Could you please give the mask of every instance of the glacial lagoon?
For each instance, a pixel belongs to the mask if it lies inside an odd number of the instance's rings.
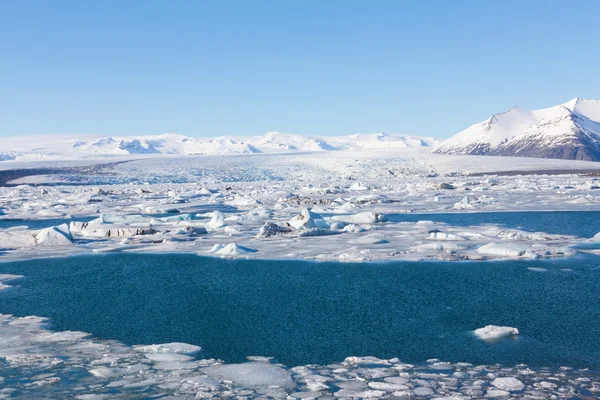
[[[269,356],[287,365],[326,364],[341,360],[350,355],[370,355],[382,358],[399,357],[403,362],[420,363],[434,357],[453,362],[464,361],[476,364],[526,364],[540,366],[600,367],[599,337],[600,333],[600,268],[597,256],[585,255],[560,260],[544,261],[345,263],[266,260],[234,260],[204,257],[188,254],[131,254],[121,253],[0,263],[0,272],[25,276],[10,283],[13,287],[0,292],[0,311],[18,316],[37,315],[50,318],[53,329],[89,332],[98,338],[118,340],[128,344],[183,342],[202,346],[201,357],[222,359],[227,362],[241,362],[248,356]],[[473,337],[472,330],[491,324],[517,327],[521,333],[518,337],[490,344]]]

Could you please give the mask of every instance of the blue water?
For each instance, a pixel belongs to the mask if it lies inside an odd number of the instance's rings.
[[[350,355],[372,355],[385,358],[398,357],[405,362],[418,363],[434,357],[449,361],[463,361],[481,364],[499,363],[509,365],[524,363],[536,366],[600,367],[600,258],[592,255],[552,261],[454,262],[406,262],[359,264],[291,261],[227,260],[183,254],[101,254],[66,258],[0,263],[0,272],[26,275],[13,283],[15,287],[0,292],[0,312],[51,317],[54,329],[87,331],[102,339],[116,339],[131,344],[142,344],[179,341],[203,346],[202,357],[214,357],[237,363],[252,355],[272,356],[288,365],[337,362]],[[522,332],[518,338],[490,344],[477,340],[469,331],[490,324],[513,326]],[[546,272],[533,272],[528,267],[547,268]]]
[[[555,211],[549,212],[536,211],[532,212],[501,212],[479,213],[463,213],[415,214],[386,214],[387,219],[394,222],[415,222],[425,220],[445,223],[456,226],[471,226],[485,224],[497,224],[506,228],[566,235],[574,235],[585,238],[591,237],[600,232],[600,211]]]

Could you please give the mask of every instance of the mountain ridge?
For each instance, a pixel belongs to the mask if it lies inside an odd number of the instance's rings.
[[[249,137],[227,136],[212,138],[199,138],[170,133],[166,134],[142,136],[112,136],[108,137],[94,136],[69,136],[5,138],[0,155],[0,161],[60,158],[98,158],[122,155],[169,155],[225,155],[271,153],[320,152],[341,150],[393,148],[402,149],[411,148],[424,150],[437,145],[439,140],[408,135],[380,133],[370,134],[357,134],[345,136],[329,137],[308,136],[281,132],[268,132],[263,135]]]
[[[433,153],[445,154],[512,156],[600,161],[600,101],[591,99],[574,98],[562,104],[539,110],[528,110],[516,106],[501,113],[494,114],[485,121],[473,125],[442,142]]]

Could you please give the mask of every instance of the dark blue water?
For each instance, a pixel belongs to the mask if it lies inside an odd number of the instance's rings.
[[[358,264],[291,261],[227,260],[180,254],[169,255],[114,254],[0,263],[0,272],[26,275],[11,288],[0,292],[0,312],[50,317],[56,330],[82,330],[104,339],[116,339],[133,345],[177,341],[199,344],[204,348],[202,356],[238,362],[251,355],[271,356],[288,365],[341,361],[348,355],[372,355],[385,358],[398,357],[406,362],[417,363],[434,357],[449,361],[508,364],[525,363],[536,366],[600,367],[600,257],[588,256],[552,261],[508,261],[473,263],[413,262]],[[522,331],[518,339],[489,344],[474,338],[469,331],[490,324],[513,326]],[[532,272],[528,267],[546,267],[546,272]]]
[[[566,235],[574,235],[585,238],[591,237],[600,232],[600,211],[564,211],[536,212],[501,212],[479,213],[409,214],[386,214],[387,219],[394,222],[414,222],[428,220],[445,223],[456,226],[471,226],[485,224],[497,224],[506,228]]]

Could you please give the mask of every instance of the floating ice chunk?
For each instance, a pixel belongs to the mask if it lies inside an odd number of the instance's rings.
[[[577,254],[577,251],[568,247],[551,247],[540,245],[531,245],[531,246],[513,243],[503,244],[489,243],[477,249],[477,253],[508,257],[514,257],[535,258],[542,257],[563,256],[565,257]]]
[[[109,378],[115,375],[116,371],[113,369],[106,367],[97,367],[99,368],[94,368],[87,371],[94,376],[104,378]]]
[[[188,355],[183,354],[169,353],[145,353],[145,357],[154,362],[181,362],[190,361],[194,359],[194,358]]]
[[[267,209],[263,207],[258,207],[248,211],[244,214],[239,215],[233,215],[229,217],[225,218],[225,221],[236,221],[240,222],[247,221],[264,221],[272,218],[272,211]]]
[[[42,209],[36,213],[36,215],[45,217],[60,218],[65,216],[65,214],[61,212],[55,210],[47,209]]]
[[[69,228],[66,224],[61,224],[63,225],[51,227],[43,229],[37,232],[36,236],[36,240],[38,244],[49,245],[53,246],[56,245],[68,245],[72,243],[72,237]]]
[[[371,356],[359,357],[361,356],[352,356],[346,358],[343,363],[347,365],[358,365],[365,364],[370,365],[368,364],[379,365],[391,365],[390,361]]]
[[[320,215],[313,212],[308,208],[304,208],[302,212],[294,217],[288,221],[289,225],[293,227],[298,230],[316,228],[317,226],[316,219],[324,219]]]
[[[224,248],[224,245],[220,244],[216,244],[206,253],[215,253],[220,250]]]
[[[86,337],[90,336],[90,334],[85,332],[77,331],[60,331],[58,332],[45,332],[35,336],[33,339],[38,342],[52,343],[53,342],[76,342]]]
[[[510,257],[519,257],[524,256],[528,249],[521,245],[515,244],[500,244],[490,243],[485,245],[484,245],[477,249],[477,253],[494,255]]]
[[[167,222],[180,221],[193,220],[195,215],[191,214],[181,214],[177,215],[159,218],[155,219],[161,222]]]
[[[413,391],[414,395],[417,396],[431,396],[435,393],[432,388],[420,386],[422,387],[416,387]]]
[[[348,213],[355,212],[360,209],[360,207],[353,203],[348,202],[344,202],[343,204],[334,208],[333,213]]]
[[[178,231],[182,234],[192,234],[197,235],[206,234],[208,233],[205,227],[201,226],[193,226],[189,225],[191,226],[183,226],[185,227],[179,229]],[[177,231],[171,231],[174,233]]]
[[[256,252],[258,250],[241,246],[234,243],[231,243],[226,245],[216,244],[213,247],[208,253],[211,253],[216,255],[227,256],[237,256]]]
[[[1,290],[12,287],[11,286],[4,283],[5,282],[24,277],[22,275],[4,274],[0,274],[0,290]]]
[[[260,229],[257,237],[269,237],[281,234],[290,233],[291,229],[287,227],[279,225],[275,223],[271,222],[266,222]]]
[[[219,365],[204,368],[201,370],[209,376],[221,381],[225,380],[229,380],[245,388],[258,388],[279,387],[289,389],[295,387],[295,383],[292,381],[290,372],[282,368],[275,365],[259,362],[251,362],[251,363]]]
[[[334,221],[329,224],[330,229],[339,230],[343,230],[348,224],[344,222],[340,221]]]
[[[505,240],[530,241],[545,241],[556,240],[569,239],[573,237],[564,235],[554,235],[542,232],[527,232],[515,230],[505,230],[503,231],[499,231],[494,234],[499,238]]]
[[[486,397],[489,398],[506,397],[510,396],[510,393],[508,391],[500,390],[495,390],[491,389],[493,390],[487,390]]]
[[[138,227],[114,225],[111,224],[104,227],[84,224],[83,229],[79,230],[79,235],[91,237],[126,237],[144,235],[150,235],[157,232],[153,227]]]
[[[146,207],[144,211],[148,214],[169,214],[180,213],[179,209],[175,208],[169,208],[150,206],[152,207]]]
[[[363,226],[356,224],[348,224],[350,225],[346,225],[343,229],[344,232],[354,233],[358,233],[366,231],[367,229]]]
[[[63,225],[51,227],[33,231],[27,230],[11,231],[0,231],[0,243],[5,247],[29,247],[38,245],[51,246],[72,245],[72,238],[68,226],[64,223]]]
[[[590,239],[588,240],[596,242],[600,242],[600,232],[599,232]]]
[[[384,222],[386,219],[384,215],[371,211],[361,212],[356,214],[340,216],[334,216],[333,219],[344,222],[358,224],[372,224],[380,222]]]
[[[502,377],[494,379],[490,384],[501,390],[505,390],[510,392],[519,391],[523,390],[525,386],[521,381],[513,377]]]
[[[497,199],[484,195],[480,197],[466,196],[458,202],[454,204],[453,209],[472,209],[479,205],[485,205],[497,202]]]
[[[224,230],[224,234],[225,233],[231,236],[232,235],[237,235],[241,233],[239,230],[233,227],[229,226],[225,226]]]
[[[519,332],[517,328],[503,326],[489,325],[482,328],[479,328],[474,331],[474,334],[481,339],[488,341],[498,340],[519,335]]]
[[[205,225],[205,228],[209,230],[215,230],[224,226],[225,226],[225,219],[224,214],[218,211],[215,211],[212,215],[212,217],[210,221]]]
[[[168,343],[147,345],[137,345],[133,346],[134,350],[144,353],[168,353],[181,354],[192,355],[197,353],[201,350],[200,346],[184,343],[177,342]]]
[[[410,388],[409,387],[403,384],[392,383],[388,382],[379,382],[375,381],[369,383],[368,386],[374,389],[379,390],[388,391],[407,390]]]
[[[468,209],[473,208],[472,202],[472,198],[470,196],[466,196],[458,202],[454,204],[453,208],[456,209]]]

